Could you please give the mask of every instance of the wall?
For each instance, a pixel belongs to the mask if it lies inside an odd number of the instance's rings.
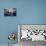
[[[10,31],[11,32],[18,32],[17,28],[17,24],[46,24],[46,0],[0,0],[0,44],[4,44],[9,42],[8,41],[7,37]],[[5,17],[3,11],[4,8],[15,8],[13,7],[17,8],[17,16],[15,17]],[[17,40],[16,41],[17,43]]]

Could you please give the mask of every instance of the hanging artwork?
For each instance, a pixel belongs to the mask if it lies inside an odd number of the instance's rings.
[[[16,34],[14,33],[10,33],[8,37],[9,40],[14,40],[15,42]]]
[[[18,27],[18,29],[21,28],[19,31],[20,31],[20,40],[25,40],[26,38],[26,40],[39,41],[46,41],[46,25],[32,25],[28,24],[30,25],[26,24],[28,25],[25,24],[21,25],[21,23]],[[19,33],[19,32],[18,31],[18,33]]]
[[[4,11],[4,16],[16,16],[16,8],[8,8],[10,9],[5,8]]]
[[[15,44],[16,38],[16,33],[13,32],[9,34],[8,37],[9,43],[8,41],[8,46],[10,46],[10,40],[11,42],[12,40],[11,45]]]

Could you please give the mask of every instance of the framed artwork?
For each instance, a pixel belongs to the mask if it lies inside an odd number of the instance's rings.
[[[16,16],[16,8],[4,8],[4,16]]]
[[[21,40],[25,40],[38,41],[46,41],[46,25],[42,24],[44,25],[40,24],[42,25],[37,24],[33,25],[35,24],[30,25],[32,24],[20,24],[19,26],[18,24],[18,29],[20,32],[20,37],[19,38],[21,42]],[[19,30],[19,28],[20,28],[20,29]],[[18,33],[19,33],[19,32],[18,31]]]

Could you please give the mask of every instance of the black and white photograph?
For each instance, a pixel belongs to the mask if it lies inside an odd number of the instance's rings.
[[[8,8],[10,9],[5,8],[4,11],[4,16],[16,16],[16,8]]]

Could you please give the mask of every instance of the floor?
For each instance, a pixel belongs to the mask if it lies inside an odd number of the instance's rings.
[[[26,41],[22,40],[21,39],[20,46],[46,46],[46,42],[44,41],[36,41],[32,42],[31,40]]]
[[[20,45],[16,44],[13,46],[46,46],[46,42],[44,41],[36,41],[32,42],[31,40],[25,41],[26,40],[21,40],[19,44]],[[6,44],[0,44],[0,46],[9,46]],[[11,45],[10,44],[10,46],[11,46]]]
[[[8,46],[8,44],[0,44],[0,46]],[[18,46],[18,44],[17,44],[14,45],[15,46]],[[9,45],[12,46],[13,45]]]

